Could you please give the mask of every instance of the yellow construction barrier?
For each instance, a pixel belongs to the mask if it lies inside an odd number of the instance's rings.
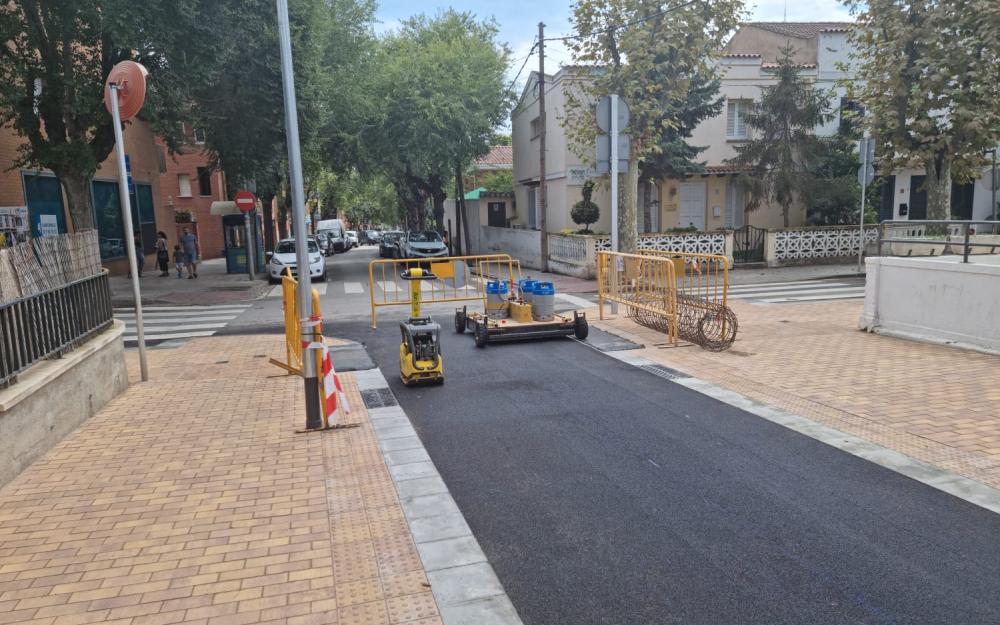
[[[412,306],[411,287],[401,276],[403,272],[411,268],[429,269],[438,279],[418,282],[422,304],[437,303],[481,301],[485,304],[486,299],[484,281],[495,273],[499,275],[505,268],[508,279],[515,280],[521,265],[507,254],[493,254],[425,259],[384,259],[374,260],[369,263],[369,288],[371,308],[371,328],[377,328],[377,308],[389,306]]]
[[[726,350],[735,339],[739,322],[727,303],[729,261],[725,256],[675,252],[643,251],[639,254],[598,252],[599,313],[603,320],[605,299],[627,306],[627,315],[640,324],[666,333],[670,344],[677,345],[679,340],[684,340],[714,351]]]
[[[283,317],[285,329],[286,362],[270,358],[271,363],[287,371],[291,374],[302,375],[303,344],[297,299],[298,281],[290,275],[290,269],[286,269],[285,273],[282,277],[282,283]],[[312,316],[317,319],[321,318],[320,305],[320,295],[316,289],[312,289]],[[321,326],[317,326],[316,335],[321,335]]]

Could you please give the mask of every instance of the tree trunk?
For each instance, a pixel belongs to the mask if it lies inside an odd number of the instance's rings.
[[[790,224],[790,220],[789,216],[790,212],[790,204],[782,204],[782,209],[783,225],[785,229],[789,228]]]
[[[624,177],[624,182],[620,187],[618,226],[619,252],[636,253],[638,236],[637,229],[637,203],[638,197],[639,163],[637,158],[632,158],[629,162],[629,167]],[[635,155],[637,150],[633,144],[632,150]]]
[[[264,247],[265,251],[269,251],[273,252],[274,246],[274,233],[275,227],[273,211],[273,202],[275,195],[274,193],[265,193],[261,198],[263,213]]]
[[[73,230],[78,232],[95,228],[94,217],[94,212],[90,187],[90,177],[80,173],[70,172],[56,172],[66,196],[69,212],[73,225]],[[123,233],[123,236],[131,236],[131,233]]]
[[[289,234],[288,229],[288,215],[291,203],[291,198],[289,193],[283,191],[278,208],[278,228],[279,240],[288,238]]]
[[[951,194],[950,162],[945,155],[940,154],[925,164],[926,175],[925,183],[927,192],[927,219],[935,219],[946,220],[950,218],[951,210],[950,204]]]
[[[464,194],[462,188],[461,166],[457,164],[456,168],[455,189],[455,211],[456,215],[455,230],[451,235],[456,255],[462,256],[462,232],[463,214],[461,208]]]
[[[433,209],[433,214],[437,229],[439,233],[443,233],[445,229],[444,218],[444,204],[446,197],[446,193],[439,187],[432,193]]]

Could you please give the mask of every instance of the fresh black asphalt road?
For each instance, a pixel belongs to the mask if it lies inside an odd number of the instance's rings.
[[[1000,623],[1000,516],[764,420],[617,361],[569,339],[475,348],[471,337],[452,334],[450,318],[441,318],[447,382],[442,387],[405,388],[398,382],[397,329],[387,322],[374,332],[360,322],[338,323],[337,334],[365,342],[411,419],[526,625],[651,624],[876,624],[995,625]]]

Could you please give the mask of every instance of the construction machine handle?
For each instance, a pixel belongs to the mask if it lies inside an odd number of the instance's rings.
[[[405,280],[436,280],[437,276],[428,270],[426,270],[419,268],[412,268],[403,271],[401,274],[401,278]]]

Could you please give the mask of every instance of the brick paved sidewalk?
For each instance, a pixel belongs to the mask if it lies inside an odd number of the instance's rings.
[[[437,608],[401,508],[351,373],[343,376],[358,428],[319,434],[294,434],[304,419],[300,379],[281,376],[265,357],[282,352],[281,337],[240,336],[202,339],[175,350],[150,350],[152,382],[133,386],[0,492],[0,623],[150,625],[176,623],[215,625],[251,623],[368,625],[379,624],[440,625]]]
[[[622,314],[605,322],[598,322],[596,309],[589,315],[598,326],[647,346],[634,353],[768,404],[803,416],[996,488],[1000,487],[1000,357],[948,347],[864,333],[856,328],[864,304],[857,300],[828,302],[763,305],[738,301],[730,303],[740,319],[738,339],[728,352],[712,353],[693,346],[662,348],[665,336],[637,325]]]

